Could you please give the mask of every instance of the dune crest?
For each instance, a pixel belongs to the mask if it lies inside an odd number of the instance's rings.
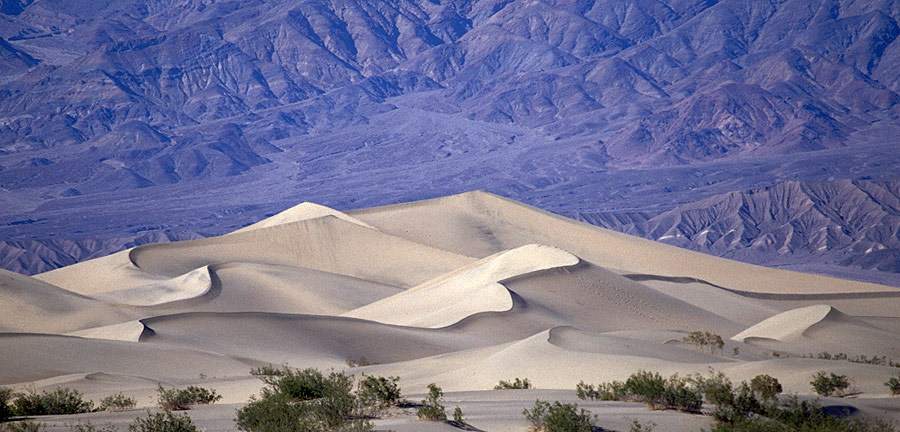
[[[783,341],[801,336],[811,327],[828,319],[836,319],[844,315],[831,306],[825,305],[813,305],[783,312],[766,319],[736,335],[731,339],[742,342],[749,338],[762,338]]]
[[[305,202],[283,211],[268,218],[232,232],[226,235],[239,233],[280,225],[328,216],[333,216],[348,222],[372,229],[376,229],[368,224],[337,210],[321,205],[309,202]]]
[[[65,335],[85,338],[132,342],[139,342],[143,336],[153,333],[153,330],[140,321],[136,320],[122,323],[99,327],[92,328],[66,333]]]
[[[404,292],[346,313],[344,316],[366,319],[390,324],[434,328],[446,327],[474,314],[482,312],[498,312],[510,310],[514,303],[509,291],[500,282],[521,275],[554,268],[574,266],[580,262],[579,258],[561,249],[549,246],[533,244],[513,249],[493,255],[412,288]]]
[[[136,306],[155,306],[173,302],[192,299],[202,297],[212,290],[212,280],[209,266],[204,266],[172,279],[136,287],[123,289],[94,295],[96,299],[123,305]]]

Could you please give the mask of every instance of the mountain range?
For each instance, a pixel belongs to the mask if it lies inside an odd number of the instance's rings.
[[[105,1],[3,0],[0,4],[0,230],[2,267],[31,274],[150,241],[187,239],[227,232],[306,200],[345,210],[482,189],[625,232],[715,254],[759,263],[890,282],[900,268],[896,179],[900,174],[900,42],[900,1],[573,0],[217,1],[205,0]]]

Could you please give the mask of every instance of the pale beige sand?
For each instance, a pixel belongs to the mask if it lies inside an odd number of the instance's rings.
[[[243,262],[302,267],[364,279],[384,284],[410,287],[474,261],[474,259],[405,240],[329,216],[321,218],[306,220],[217,237],[182,242],[144,245],[104,258],[88,261],[36,276],[38,278],[72,291],[86,294],[121,290],[177,277],[205,266],[233,262]]]
[[[469,256],[483,256],[531,243],[547,244],[562,248],[583,259],[604,267],[638,273],[672,276],[690,276],[729,288],[754,292],[795,293],[832,293],[886,291],[896,292],[900,289],[874,284],[850,281],[802,273],[764,268],[710,256],[603,229],[563,217],[485,192],[478,191],[437,199],[349,212],[348,214],[381,230],[407,239]],[[423,225],[422,220],[432,221]]]
[[[131,319],[131,315],[121,311],[112,305],[61,289],[33,278],[0,269],[0,332],[63,333],[109,324],[118,321],[125,321]]]
[[[858,319],[849,316],[828,305],[817,305],[792,310],[773,316],[734,336],[735,340],[758,344],[765,344],[766,340],[775,340],[786,344],[781,346],[791,353],[800,355],[828,351],[832,353],[845,352],[844,348],[852,347],[855,354],[873,355],[900,358],[900,335],[882,329]]]
[[[328,216],[333,216],[348,222],[356,224],[368,228],[375,229],[369,225],[344,213],[331,208],[313,203],[305,202],[258,222],[232,232],[232,234],[255,230],[255,229],[264,228]]]
[[[526,425],[520,411],[538,397],[573,401],[576,383],[622,380],[640,369],[680,375],[720,370],[737,382],[765,372],[780,379],[786,391],[811,396],[810,379],[819,370],[847,374],[858,393],[853,399],[827,399],[825,404],[851,404],[867,415],[883,415],[900,420],[900,398],[890,398],[883,383],[900,369],[876,365],[802,358],[803,354],[823,352],[900,358],[900,289],[764,268],[703,255],[585,225],[480,191],[434,200],[345,213],[306,203],[230,235],[178,243],[148,245],[29,278],[0,271],[0,384],[48,389],[63,385],[80,389],[96,399],[120,391],[138,398],[141,408],[154,405],[156,384],[212,386],[225,396],[225,403],[241,403],[260,390],[260,382],[250,376],[249,369],[266,364],[345,369],[352,373],[398,375],[405,394],[419,396],[432,381],[450,392],[448,406],[462,405],[473,425],[484,430],[523,430]],[[709,417],[650,411],[636,404],[578,402],[596,411],[604,428],[628,430],[631,416],[659,423],[658,430],[694,431],[712,424]],[[233,430],[234,404],[202,408],[193,413],[206,430]],[[396,431],[453,430],[449,424],[418,422],[408,413],[376,423]],[[682,341],[692,331],[710,331],[725,338],[722,350],[705,350]],[[541,389],[522,392],[491,392],[499,379],[527,378]],[[123,427],[135,414],[90,414]],[[358,363],[363,359],[377,364],[348,368],[348,360]]]
[[[509,292],[500,282],[515,277],[547,269],[572,266],[578,264],[578,258],[560,249],[541,245],[527,245],[512,250],[499,253],[393,296],[348,312],[345,316],[398,325],[435,328],[448,326],[476,313],[508,311],[513,307],[513,300]]]
[[[139,342],[141,338],[152,334],[152,329],[147,328],[141,321],[130,321],[122,323],[86,329],[63,334],[66,336],[74,336],[83,338],[112,340],[130,342]]]

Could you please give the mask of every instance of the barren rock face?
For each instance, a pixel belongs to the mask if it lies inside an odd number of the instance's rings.
[[[0,210],[0,239],[129,237],[146,230],[217,234],[310,199],[346,210],[482,188],[567,214],[626,210],[656,216],[681,204],[719,194],[774,185],[787,180],[884,179],[900,175],[897,151],[900,49],[897,7],[860,1],[816,2],[793,0],[773,4],[741,1],[505,1],[489,0],[368,2],[355,0],[210,2],[189,0],[33,2],[20,0],[0,2],[0,184],[6,209]],[[796,227],[784,250],[784,228],[768,237],[748,234],[736,243],[714,239],[690,240],[691,248],[741,257],[736,248],[788,254],[825,244],[831,260],[868,268],[896,269],[896,263],[857,250],[865,241],[835,239],[811,247]],[[52,253],[30,251],[22,259],[3,258],[3,267],[31,273],[77,260],[57,247]],[[173,205],[183,214],[166,220],[148,215],[155,209]],[[863,238],[892,228],[870,224],[846,236]],[[773,231],[753,220],[739,222],[749,233]],[[847,228],[829,216],[840,208],[818,211],[842,232]],[[660,228],[627,228],[650,238]],[[172,190],[192,204],[169,204]],[[94,220],[83,210],[100,208],[105,217]]]

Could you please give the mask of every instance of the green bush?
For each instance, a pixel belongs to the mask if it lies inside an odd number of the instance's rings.
[[[885,386],[887,386],[890,392],[891,396],[900,395],[900,375],[892,377],[885,382]]]
[[[12,389],[5,387],[0,387],[0,422],[2,422],[9,418],[13,416],[13,410],[10,404],[13,398],[14,394]]]
[[[500,380],[498,384],[494,388],[494,390],[523,389],[531,389],[532,387],[531,383],[527,378],[523,379],[516,377],[514,381],[510,381]]]
[[[443,421],[447,420],[445,408],[441,403],[442,401],[443,392],[440,387],[433,383],[428,385],[429,393],[422,401],[422,405],[417,411],[417,418],[422,419],[436,421]]]
[[[453,416],[454,420],[458,425],[462,426],[466,425],[466,421],[465,421],[463,413],[460,407],[456,406],[454,410]]]
[[[736,416],[729,419],[719,419],[712,432],[896,432],[895,425],[877,418],[859,418],[851,419],[829,415],[816,402],[800,401],[795,397],[787,399],[785,406],[781,407],[771,404],[766,407],[764,413],[757,415]]]
[[[387,377],[365,376],[358,384],[357,389],[357,395],[361,412],[366,415],[376,415],[386,409],[399,403],[401,394],[400,389],[398,385],[399,377]]]
[[[835,396],[839,397],[843,396],[844,392],[849,386],[849,381],[846,375],[839,375],[832,373],[828,375],[823,371],[819,371],[814,375],[813,379],[810,383],[814,391],[818,394],[824,396]]]
[[[701,392],[696,388],[690,385],[688,381],[675,375],[665,381],[665,388],[663,402],[665,408],[670,409],[674,409],[685,412],[694,413],[699,413],[702,407],[703,398]]]
[[[66,388],[58,388],[50,392],[45,391],[39,394],[33,391],[26,393],[18,393],[13,401],[12,410],[14,415],[23,416],[54,415],[61,415],[85,413],[93,410],[93,402],[83,400],[82,394],[77,390]]]
[[[98,410],[103,411],[122,411],[134,408],[136,405],[136,401],[134,398],[128,397],[121,393],[116,394],[105,397],[101,401]]]
[[[146,417],[139,417],[134,422],[129,425],[129,432],[196,432],[197,430],[190,417],[186,414],[174,414],[170,411],[166,411],[153,414],[148,412]]]
[[[527,409],[523,410],[523,414],[531,425],[530,430],[534,432],[592,432],[595,418],[589,411],[583,409],[579,409],[577,404],[562,404],[557,401],[552,404],[544,401],[536,400],[532,410]]]
[[[695,345],[705,351],[709,352],[710,354],[721,353],[724,346],[724,341],[720,335],[708,332],[695,331],[690,333],[682,339],[682,341],[690,344]]]
[[[236,412],[236,422],[239,429],[248,432],[309,432],[326,430],[331,431],[372,431],[371,423],[356,417],[354,412],[358,405],[358,397],[353,392],[353,378],[343,373],[332,372],[327,376],[315,369],[298,370],[285,367],[278,369],[271,367],[265,367],[250,372],[266,384],[259,398],[252,398],[249,403]],[[385,379],[385,384],[396,384],[395,379]],[[379,384],[382,379],[374,378]]]
[[[709,377],[704,377],[698,374],[688,378],[702,395],[706,402],[716,405],[718,407],[725,406],[729,406],[733,403],[734,395],[733,386],[730,380],[721,372],[715,373],[711,368]]]
[[[782,387],[780,383],[777,379],[766,374],[761,374],[753,378],[750,383],[750,387],[752,391],[764,400],[772,399],[782,392]]]
[[[666,379],[657,373],[646,371],[640,371],[631,375],[624,384],[624,389],[627,395],[634,399],[647,404],[654,408],[658,407],[664,403],[666,390]]]
[[[215,390],[192,386],[182,389],[166,389],[160,384],[158,387],[158,403],[161,409],[169,411],[188,410],[192,405],[199,404],[210,404],[221,400],[222,396],[217,394]]]

